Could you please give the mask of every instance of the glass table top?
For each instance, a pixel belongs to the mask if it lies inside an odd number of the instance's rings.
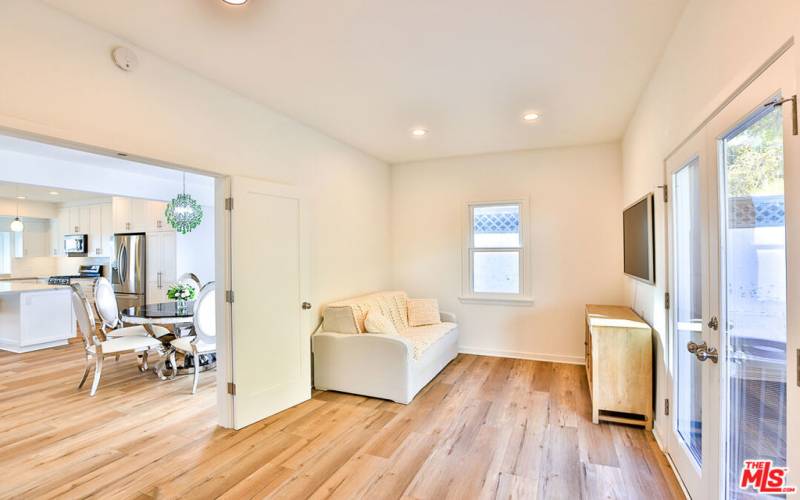
[[[171,302],[151,304],[124,309],[121,314],[127,317],[156,319],[159,318],[191,318],[193,315],[194,305],[194,301],[187,301],[184,306],[179,307],[177,302]]]

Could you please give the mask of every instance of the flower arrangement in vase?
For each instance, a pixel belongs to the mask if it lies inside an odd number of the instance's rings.
[[[186,307],[186,302],[189,301],[195,300],[196,296],[196,290],[194,286],[186,283],[174,283],[167,291],[167,297],[171,300],[176,301],[178,308],[182,309]]]

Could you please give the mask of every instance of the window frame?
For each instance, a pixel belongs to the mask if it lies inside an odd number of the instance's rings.
[[[488,303],[519,306],[532,305],[533,301],[531,294],[530,264],[529,217],[529,200],[519,199],[468,202],[464,211],[462,257],[462,293],[459,299],[462,303]],[[519,228],[520,247],[476,247],[474,243],[474,212],[476,208],[515,205],[519,206],[520,217]],[[474,257],[476,253],[499,253],[502,252],[517,252],[519,257],[519,293],[495,293],[475,292],[474,287]]]

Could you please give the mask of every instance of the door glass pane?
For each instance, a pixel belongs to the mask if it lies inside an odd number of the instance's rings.
[[[676,372],[677,389],[676,394],[677,432],[698,464],[702,464],[702,382],[700,361],[687,350],[687,344],[691,342],[702,343],[702,264],[701,241],[700,174],[699,162],[696,158],[673,175],[674,201],[673,205],[674,257],[675,272],[674,279],[674,308]]]
[[[774,466],[786,466],[786,269],[784,207],[784,181],[782,110],[778,107],[769,109],[730,134],[721,143],[722,173],[724,177],[725,219],[724,309],[727,335],[728,438],[727,443],[728,498],[749,498],[753,492],[739,490],[738,483],[744,459],[771,459]]]
[[[512,248],[521,246],[520,227],[520,207],[517,203],[508,205],[478,206],[473,208],[473,247],[478,248]]]
[[[475,293],[496,293],[519,294],[519,251],[485,252],[476,251],[473,255],[473,285]]]

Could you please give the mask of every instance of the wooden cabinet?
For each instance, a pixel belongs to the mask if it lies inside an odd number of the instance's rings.
[[[157,232],[147,234],[147,263],[146,268],[147,280],[146,303],[152,303],[167,302],[167,290],[177,279],[177,265],[176,232]]]
[[[641,425],[648,429],[652,428],[653,407],[652,390],[652,328],[627,306],[586,305],[586,369],[592,402],[593,422],[605,421]]]

